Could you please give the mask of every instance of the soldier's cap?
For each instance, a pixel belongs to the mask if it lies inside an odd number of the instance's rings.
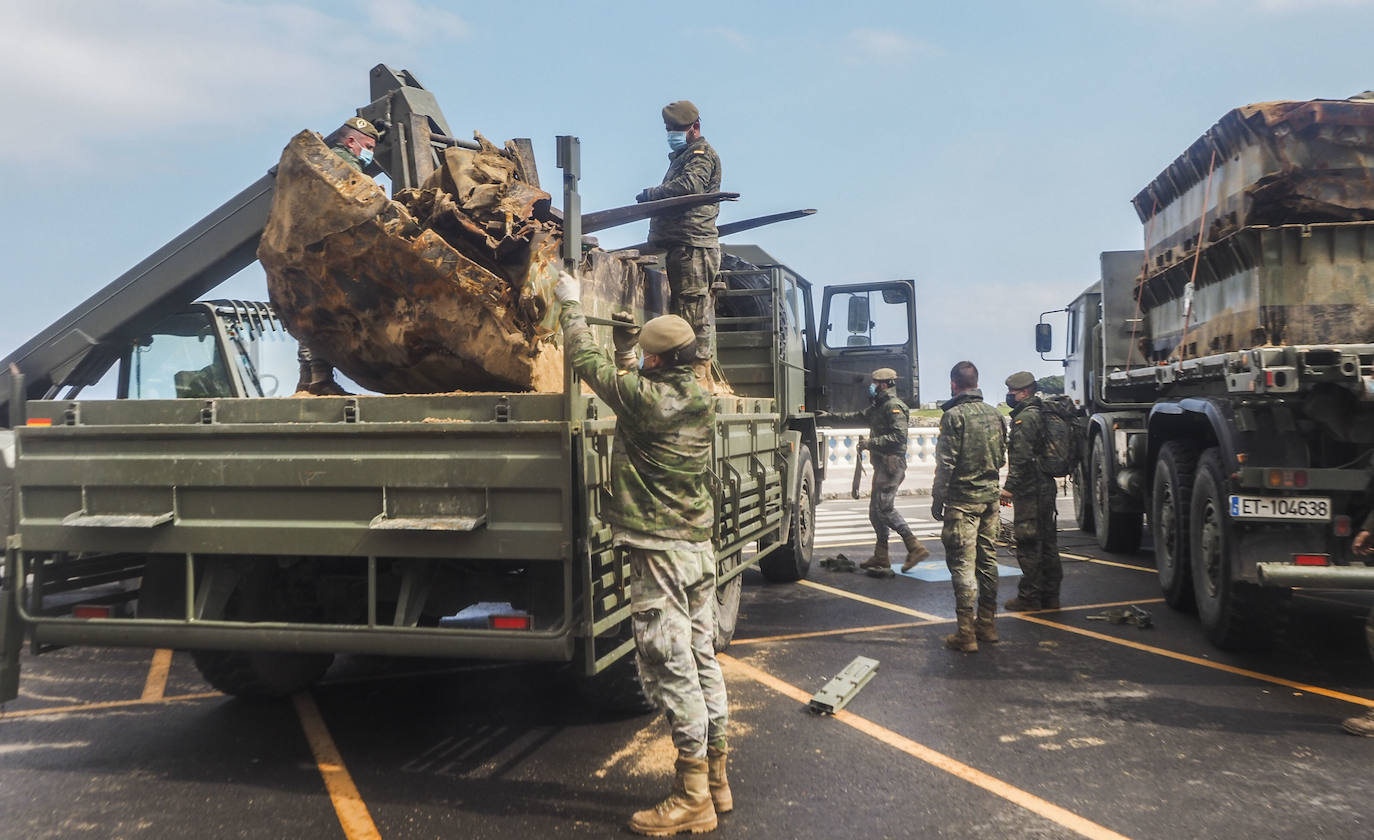
[[[1034,375],[1027,371],[1019,371],[1009,376],[1005,381],[1006,386],[1011,390],[1020,390],[1025,388],[1034,386],[1037,381]]]
[[[895,370],[890,368],[880,368],[873,371],[870,378],[875,382],[894,381],[898,378]]]
[[[343,123],[342,128],[349,129],[356,131],[375,140],[379,139],[379,134],[371,122],[363,118],[355,116],[350,118]]]
[[[691,101],[681,100],[670,103],[662,109],[662,114],[665,128],[673,130],[682,130],[689,127],[699,120],[699,112],[697,108]]]
[[[651,319],[642,327],[639,339],[640,345],[646,353],[658,355],[685,347],[696,339],[695,332],[689,323],[680,316],[670,314]]]

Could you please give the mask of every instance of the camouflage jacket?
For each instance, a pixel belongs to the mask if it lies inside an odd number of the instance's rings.
[[[561,309],[560,320],[564,332],[565,348],[578,375],[616,412],[616,428],[612,446],[609,493],[603,497],[603,518],[613,526],[663,538],[698,542],[711,540],[714,522],[714,504],[707,485],[715,417],[713,398],[700,386],[691,367],[677,367],[647,371],[617,368],[607,350],[596,344],[585,321],[580,303],[568,302]]]
[[[871,450],[883,454],[906,455],[908,446],[909,411],[906,405],[890,390],[875,399],[869,407],[861,411],[837,413],[830,415],[827,425],[864,423],[869,429],[869,442]]]
[[[1006,461],[1005,424],[1001,414],[992,406],[985,403],[979,389],[964,392],[944,403],[936,455],[936,472],[931,494],[937,503],[982,503],[996,501],[999,495],[999,471]]]
[[[1046,450],[1048,445],[1040,395],[1034,395],[1017,406],[1012,412],[1007,448],[1008,474],[1004,487],[1014,495],[1021,496],[1032,495],[1055,487],[1054,479],[1040,470],[1038,455]]]
[[[704,138],[699,138],[680,151],[669,154],[670,164],[661,184],[646,190],[650,201],[687,195],[712,193],[720,190],[722,175],[721,162],[716,152]],[[683,244],[699,247],[718,247],[716,222],[719,212],[719,204],[711,203],[680,211],[661,214],[650,219],[649,242],[657,245]]]
[[[363,166],[360,159],[353,154],[348,148],[342,145],[331,146],[331,150],[351,166],[359,172],[363,172]]]

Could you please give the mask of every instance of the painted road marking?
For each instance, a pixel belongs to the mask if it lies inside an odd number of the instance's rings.
[[[164,695],[173,653],[170,649],[156,649],[153,654],[142,695],[142,700],[161,700]]]
[[[1060,557],[1080,561],[1093,563],[1099,565],[1109,566],[1130,569],[1151,573],[1152,574],[1156,572],[1155,568],[1134,564],[1124,563],[1105,560],[1089,556],[1076,554],[1065,552],[1060,552]]]
[[[1012,613],[1011,617],[1145,652],[1248,678],[1283,686],[1297,690],[1367,707],[1374,707],[1374,700],[1302,683],[1165,649],[1051,621],[1032,615]]]
[[[906,622],[891,624],[807,632],[766,637],[757,637],[733,640],[730,646],[741,645],[760,644],[861,633],[921,627],[952,623],[956,619],[948,618],[914,622]]]
[[[1095,840],[1127,840],[1124,836],[1028,792],[905,737],[876,723],[846,710],[834,714],[834,720],[857,730],[875,739],[1061,826],[1081,836]],[[810,695],[799,688],[755,667],[725,654],[719,654],[718,659],[726,670],[751,679],[803,705],[809,704]]]
[[[341,825],[348,840],[380,840],[380,835],[358,791],[326,726],[312,695],[302,690],[291,696],[294,706]]]
[[[179,702],[224,697],[221,692],[206,692],[162,697],[155,700],[138,699],[136,700],[100,702],[6,712],[0,715],[0,722],[16,719],[49,715],[141,706],[164,705]]]
[[[907,615],[926,620],[940,620],[942,617],[860,595],[840,589],[806,580],[798,580],[797,584],[820,591],[868,604],[881,607]]]

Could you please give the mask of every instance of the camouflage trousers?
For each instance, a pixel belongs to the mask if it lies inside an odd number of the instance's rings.
[[[1018,583],[1018,594],[1022,601],[1035,602],[1058,598],[1063,574],[1057,543],[1056,500],[1058,487],[1051,478],[1035,492],[1013,496],[1014,535],[1017,559],[1023,575]]]
[[[700,548],[664,550],[627,546],[631,568],[631,597],[638,669],[646,697],[665,712],[680,757],[704,758],[708,744],[725,746],[728,709],[725,682],[713,648],[716,622],[716,557],[709,541]]]
[[[870,498],[869,517],[878,543],[884,543],[889,539],[889,529],[904,537],[910,530],[904,518],[895,510],[895,500],[898,489],[904,478],[906,470],[906,460],[903,455],[878,453],[870,451],[870,464],[873,474]]]
[[[944,506],[942,540],[953,586],[957,614],[970,614],[979,606],[996,610],[998,579],[995,551],[995,543],[1000,527],[999,505],[996,501],[984,502],[960,502],[948,503]]]
[[[713,358],[715,353],[715,327],[714,296],[710,288],[719,273],[720,259],[720,247],[707,248],[675,243],[668,246],[665,258],[665,266],[671,293],[670,312],[684,318],[693,328],[697,338],[699,359]]]

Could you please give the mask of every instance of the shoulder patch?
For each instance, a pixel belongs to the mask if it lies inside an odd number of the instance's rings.
[[[621,369],[617,371],[617,376],[622,376],[626,375],[629,371],[625,369]]]
[[[700,155],[706,154],[705,150],[701,149],[695,149],[697,150],[693,150],[693,154]]]
[[[897,408],[890,409],[892,413],[897,414],[901,413],[901,409]]]

